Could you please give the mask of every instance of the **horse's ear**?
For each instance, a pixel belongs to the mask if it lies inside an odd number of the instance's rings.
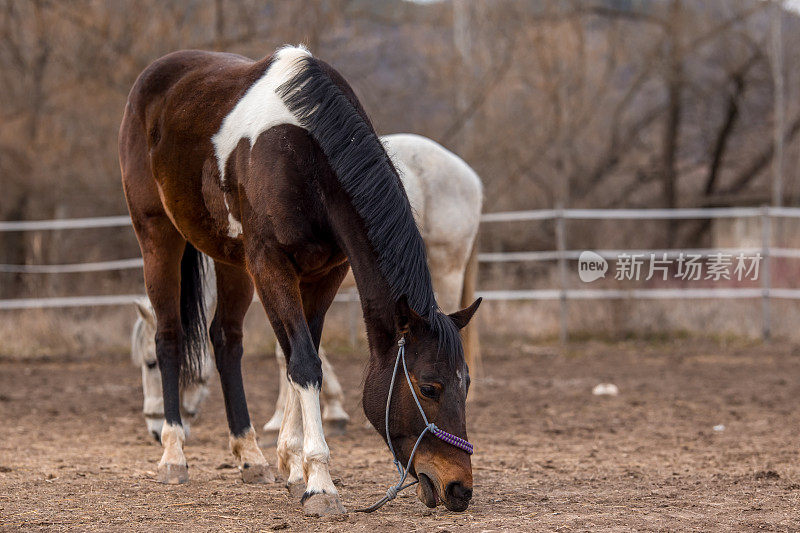
[[[145,298],[140,298],[134,301],[138,316],[149,324],[155,327],[155,318],[153,309],[149,299]]]
[[[395,323],[398,333],[404,334],[409,332],[412,324],[414,321],[421,320],[421,318],[410,306],[406,295],[402,295],[396,302],[395,311]]]
[[[473,304],[466,308],[448,315],[454,322],[458,329],[463,329],[469,322],[477,310],[482,301],[482,298],[478,297]]]

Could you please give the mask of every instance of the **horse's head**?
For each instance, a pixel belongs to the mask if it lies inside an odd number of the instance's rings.
[[[395,317],[397,338],[405,338],[405,360],[412,385],[428,420],[443,431],[467,440],[465,406],[470,380],[467,366],[461,354],[459,330],[467,325],[480,304],[480,298],[467,308],[447,316],[440,316],[458,345],[454,347],[458,353],[442,353],[441,327],[437,329],[411,309],[404,296],[397,303]],[[419,481],[417,493],[421,501],[431,508],[442,502],[449,510],[462,511],[466,509],[472,496],[472,472],[470,455],[464,450],[428,434],[422,438],[409,470]],[[401,362],[395,380],[389,411],[389,434],[398,460],[405,466],[418,438],[425,428],[425,423],[408,385]],[[385,435],[386,401],[398,352],[398,345],[394,342],[380,357],[372,357],[364,385],[363,405],[367,417],[380,434]]]
[[[135,306],[137,313],[137,322],[141,322],[135,326],[136,334],[142,336],[139,350],[143,350],[142,353],[134,353],[133,357],[135,364],[141,364],[141,361],[155,360],[155,342],[156,322],[154,309],[149,299],[145,297],[135,299]]]
[[[134,364],[142,368],[142,382],[144,397],[144,406],[143,410],[147,427],[147,433],[159,442],[163,423],[163,402],[161,398],[161,377],[157,362],[155,342],[156,322],[154,310],[147,297],[135,300],[135,305],[138,317],[133,330],[132,343],[132,359]]]

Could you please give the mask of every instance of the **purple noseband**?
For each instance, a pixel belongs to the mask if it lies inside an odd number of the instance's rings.
[[[461,449],[472,455],[474,446],[466,440],[441,429],[434,424],[429,422],[413,387],[404,356],[405,352],[405,338],[401,337],[398,342],[399,347],[388,394],[385,415],[385,433],[387,442],[393,457],[393,461],[401,478],[397,484],[389,488],[385,496],[370,507],[356,510],[358,512],[372,512],[380,508],[389,501],[395,498],[400,491],[419,482],[413,481],[403,486],[403,484],[407,476],[415,454],[424,435],[428,432],[445,442]],[[413,397],[425,424],[425,428],[419,436],[413,448],[405,468],[398,460],[389,435],[389,415],[392,395],[398,368],[401,361],[404,373]]]
[[[430,424],[430,431],[438,438],[454,446],[462,449],[472,456],[473,453],[473,445],[466,440],[442,430],[433,424]]]

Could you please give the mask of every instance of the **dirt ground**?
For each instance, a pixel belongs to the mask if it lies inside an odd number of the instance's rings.
[[[124,355],[65,358],[27,362],[0,360],[0,529],[176,531],[341,530],[349,531],[546,530],[550,531],[643,530],[800,530],[800,406],[800,350],[788,344],[766,345],[683,340],[678,343],[580,343],[563,350],[555,346],[508,342],[485,346],[485,377],[475,382],[475,398],[469,403],[470,439],[477,448],[474,456],[475,496],[468,510],[461,514],[423,507],[411,488],[378,513],[319,519],[305,518],[280,483],[263,486],[242,485],[228,450],[221,396],[216,380],[201,420],[194,426],[186,449],[192,481],[184,486],[163,486],[152,481],[161,449],[145,434],[140,408],[139,374]],[[375,501],[394,479],[389,453],[373,429],[366,428],[359,404],[362,360],[350,355],[333,356],[348,391],[347,408],[354,417],[347,435],[330,437],[333,476],[338,479],[343,500],[349,510]],[[264,424],[276,395],[275,362],[267,357],[246,359],[246,384],[254,423]],[[590,391],[599,382],[614,382],[621,392],[617,397],[594,397]],[[264,448],[269,462],[275,464],[275,448]]]

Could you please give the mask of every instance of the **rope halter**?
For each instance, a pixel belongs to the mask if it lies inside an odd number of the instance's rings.
[[[356,510],[356,512],[371,513],[397,497],[398,493],[406,488],[418,483],[417,479],[404,485],[410,469],[415,454],[424,435],[429,432],[441,440],[451,445],[459,448],[471,455],[473,454],[473,445],[466,440],[443,430],[439,428],[428,420],[414,389],[407,367],[405,359],[405,339],[403,335],[398,341],[398,352],[394,367],[387,398],[385,417],[385,434],[388,445],[393,457],[393,462],[401,479],[397,483],[389,488],[383,498],[374,504],[366,508]],[[404,374],[414,400],[423,419],[425,426],[415,443],[405,467],[399,462],[389,432],[389,416],[392,396],[398,369],[401,362]]]

